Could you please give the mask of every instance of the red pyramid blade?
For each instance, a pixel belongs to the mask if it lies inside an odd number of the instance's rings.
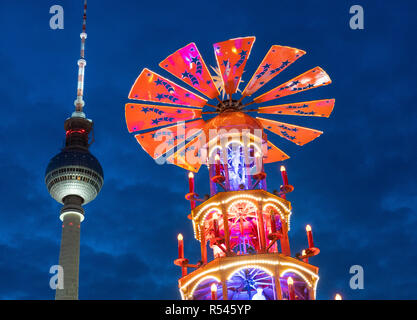
[[[250,54],[255,37],[246,37],[242,38],[231,39],[223,42],[216,43],[213,45],[218,66],[221,73],[226,94],[232,94],[236,92],[248,58]]]
[[[324,132],[308,128],[298,126],[286,123],[279,122],[267,119],[257,117],[256,119],[260,121],[264,128],[292,142],[296,144],[301,146],[313,140],[322,134]]]
[[[167,157],[167,162],[171,163],[185,169],[189,171],[198,172],[201,166],[202,162],[200,156],[201,138],[201,134],[199,134],[184,146],[179,149],[173,154]]]
[[[242,96],[250,96],[281,72],[306,53],[305,51],[299,49],[283,46],[273,45],[269,50],[263,60],[247,85],[242,94]]]
[[[158,102],[179,105],[202,107],[206,104],[207,100],[193,93],[170,81],[146,68],[141,73],[135,82],[129,94],[130,99]]]
[[[267,155],[268,156],[264,157],[264,163],[270,163],[279,161],[283,161],[289,158],[289,156],[269,141],[267,141]]]
[[[196,43],[191,43],[186,46],[176,51],[160,63],[159,66],[191,86],[206,96],[212,99],[219,95],[219,93],[208,70],[206,65],[195,44]]]
[[[329,117],[334,107],[335,99],[324,99],[326,100],[321,100],[302,102],[294,103],[279,105],[274,106],[262,107],[257,110],[258,113],[267,114],[293,115],[304,116]]]
[[[129,132],[139,131],[162,126],[175,124],[176,123],[182,121],[200,118],[202,114],[202,110],[200,109],[178,107],[174,107],[129,103],[125,105],[125,117],[127,126]]]
[[[331,80],[325,71],[319,67],[316,67],[284,83],[277,87],[254,99],[254,103],[259,103],[268,101],[276,99],[321,86],[330,84]]]
[[[185,123],[180,123],[176,125],[163,128],[140,134],[135,135],[135,137],[144,150],[153,158],[155,159],[168,152],[176,146],[196,134],[201,130],[205,123],[205,121],[201,119],[195,120]]]

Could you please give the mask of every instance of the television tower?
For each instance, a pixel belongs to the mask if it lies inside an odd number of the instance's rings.
[[[70,118],[65,120],[64,127],[66,133],[65,146],[62,151],[53,157],[48,164],[45,175],[45,183],[52,198],[64,205],[60,211],[60,218],[62,222],[62,235],[59,259],[59,264],[63,269],[64,287],[56,290],[55,300],[78,300],[79,259],[80,243],[80,225],[84,218],[84,210],[82,206],[94,200],[100,191],[103,184],[103,171],[99,162],[89,151],[89,135],[93,130],[93,120],[87,119],[83,109],[85,103],[83,99],[85,61],[86,20],[87,0],[85,0],[82,31],[81,36],[81,53],[78,62],[78,76],[77,97],[74,103],[75,109]]]

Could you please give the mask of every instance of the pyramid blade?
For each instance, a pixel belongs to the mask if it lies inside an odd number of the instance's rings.
[[[204,125],[205,121],[201,119],[197,119],[186,123],[180,123],[176,125],[163,128],[140,134],[135,135],[135,137],[144,150],[153,158],[155,159],[167,153],[176,146],[192,136],[199,133]]]
[[[217,89],[204,61],[197,48],[195,43],[191,43],[186,46],[176,51],[160,63],[159,66],[194,88],[206,96],[212,99],[216,98],[219,94]]]
[[[303,56],[306,52],[302,50],[285,46],[273,45],[269,50],[263,60],[243,91],[242,96],[250,96],[281,72],[289,66],[299,58]]]
[[[245,37],[241,38],[237,38],[213,44],[214,48],[216,59],[222,78],[226,95],[227,94],[232,94],[237,91],[247,60],[249,57],[255,37]]]
[[[201,133],[200,133],[184,146],[178,149],[175,153],[168,156],[166,160],[170,163],[176,165],[189,171],[198,172],[200,167],[201,167],[202,161],[200,157],[201,137]]]
[[[324,132],[308,128],[298,126],[286,123],[279,122],[267,119],[257,117],[256,119],[260,121],[264,128],[292,142],[296,144],[301,146],[313,140],[322,134]]]
[[[270,163],[279,161],[283,161],[289,158],[289,156],[269,141],[267,141],[267,155],[268,156],[264,157],[264,163]]]
[[[136,80],[129,94],[129,98],[131,99],[163,103],[188,106],[202,107],[206,104],[207,100],[168,80],[146,68],[145,68]]]
[[[174,107],[129,103],[125,105],[125,117],[127,126],[129,132],[133,132],[174,124],[180,121],[195,119],[201,117],[202,113],[201,109],[178,107]]]
[[[329,117],[334,107],[335,99],[326,99],[322,100],[293,103],[274,106],[262,107],[257,110],[258,113],[265,114],[293,115],[302,116],[328,117]]]
[[[277,87],[254,99],[254,103],[259,103],[268,101],[276,99],[321,86],[330,84],[331,80],[325,71],[319,67],[316,67],[284,83]]]

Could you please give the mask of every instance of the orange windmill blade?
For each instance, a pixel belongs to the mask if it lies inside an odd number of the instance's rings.
[[[269,50],[256,71],[253,75],[251,79],[245,88],[242,93],[242,97],[250,96],[254,93],[260,88],[301,57],[307,52],[299,49],[283,46],[273,45]]]
[[[302,127],[290,124],[257,117],[256,119],[260,121],[264,128],[282,137],[296,144],[301,146],[313,140],[322,134],[323,132],[318,130]]]
[[[267,143],[267,148],[266,157],[264,157],[264,163],[271,163],[279,161],[283,161],[290,158],[289,157],[289,156],[269,141]]]
[[[249,56],[256,37],[244,37],[232,39],[222,42],[216,43],[213,45],[216,59],[223,81],[223,86],[226,94],[232,94],[236,92],[242,76],[247,60]]]
[[[206,104],[207,100],[195,94],[168,80],[146,68],[141,73],[135,82],[129,94],[129,98],[131,99],[163,103],[188,106],[202,107]]]
[[[201,144],[201,133],[196,136],[189,142],[185,145],[180,148],[174,153],[167,157],[167,162],[176,165],[189,171],[197,172],[200,168],[203,161],[202,160],[200,152]]]
[[[324,70],[319,67],[316,67],[284,83],[277,87],[254,99],[254,103],[259,103],[268,101],[276,99],[303,91],[312,89],[320,86],[327,85],[331,83],[331,79]]]
[[[208,125],[218,128],[230,128],[237,124],[241,130],[250,124],[246,122],[251,117],[246,113],[253,112],[260,114],[329,117],[334,107],[335,99],[327,99],[290,103],[256,108],[248,110],[245,106],[270,101],[331,83],[330,78],[322,68],[316,67],[296,77],[255,98],[244,106],[241,102],[244,97],[252,96],[255,92],[304,55],[305,51],[287,46],[273,45],[267,53],[244,89],[240,98],[232,99],[232,95],[237,92],[248,59],[256,37],[240,37],[213,44],[215,56],[218,67],[213,69],[216,74],[211,75],[195,43],[190,43],[171,54],[158,65],[193,88],[188,90],[146,68],[138,76],[129,94],[130,99],[146,101],[154,104],[138,103],[126,103],[125,108],[125,116],[128,132],[138,132],[135,137],[144,150],[155,159],[165,155],[167,161],[185,169],[197,172],[205,160],[200,153],[205,150],[200,148],[200,138]],[[270,131],[300,146],[306,144],[321,135],[322,131],[257,117],[259,127]],[[269,141],[265,139],[264,163],[286,160],[289,156]],[[201,117],[207,114],[215,115],[212,119],[205,121]],[[229,94],[226,100],[220,101],[219,94]],[[203,111],[204,106],[215,108],[215,111]],[[210,105],[207,99],[217,99],[216,103]],[[223,118],[226,114],[228,121],[215,121]],[[189,90],[196,90],[197,94]]]
[[[194,88],[206,96],[212,99],[216,98],[220,94],[212,78],[202,57],[195,44],[196,43],[191,43],[186,46],[176,51],[160,63],[159,66]]]
[[[127,103],[125,106],[125,117],[127,126],[129,132],[139,131],[174,124],[178,122],[200,118],[202,114],[202,110],[200,109],[179,107],[172,107],[155,105],[151,105],[131,103]]]
[[[322,100],[293,103],[273,106],[264,107],[260,107],[257,111],[258,113],[267,114],[291,115],[304,116],[325,117],[329,117],[334,107],[335,99],[326,99]]]
[[[186,123],[180,123],[176,125],[163,128],[140,134],[136,134],[135,137],[144,150],[153,158],[156,159],[172,150],[176,146],[182,143],[192,136],[200,132],[205,123],[203,119],[193,120]]]

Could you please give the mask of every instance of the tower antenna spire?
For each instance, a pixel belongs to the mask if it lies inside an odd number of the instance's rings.
[[[87,37],[86,26],[87,0],[84,0],[84,8],[83,19],[82,32],[80,33],[81,43],[80,58],[77,63],[78,65],[78,76],[77,93],[77,97],[74,103],[76,112],[82,112],[84,107],[85,103],[83,99],[84,83],[84,79],[85,67],[87,63],[85,59],[85,41]]]

